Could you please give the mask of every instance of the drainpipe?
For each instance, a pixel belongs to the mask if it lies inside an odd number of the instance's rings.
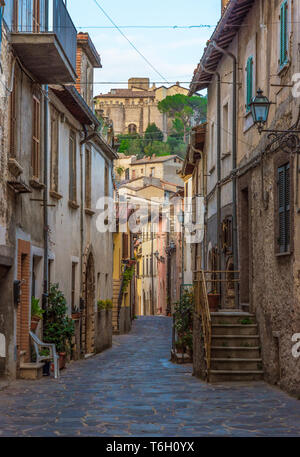
[[[49,282],[48,279],[49,274],[48,269],[49,245],[48,244],[48,129],[48,122],[49,118],[48,111],[49,107],[48,90],[48,85],[43,85],[44,97],[44,181],[43,204],[44,232],[44,278],[43,297],[42,304],[44,309],[47,307],[48,301]]]
[[[234,267],[235,272],[239,269],[238,250],[237,218],[237,178],[235,173],[237,166],[237,69],[237,60],[236,56],[232,53],[224,49],[217,45],[215,41],[211,42],[215,49],[227,56],[231,58],[233,62],[233,89],[232,98],[233,102],[232,121],[232,160],[233,182],[233,192],[232,196],[233,202],[233,245]],[[235,303],[237,310],[239,307],[239,287],[237,282],[235,282]],[[236,273],[234,275],[235,280],[236,278]]]
[[[218,179],[217,188],[217,220],[218,258],[218,270],[221,271],[221,249],[222,251],[221,242],[221,181],[221,77],[219,72],[215,71],[215,72],[208,70],[205,66],[200,63],[202,70],[209,74],[215,75],[217,78],[217,181]],[[221,285],[219,281],[218,288],[220,295],[222,290]]]

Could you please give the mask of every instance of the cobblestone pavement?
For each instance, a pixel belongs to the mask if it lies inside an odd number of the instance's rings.
[[[300,402],[282,392],[263,383],[231,385],[209,385],[193,377],[191,366],[174,365],[169,362],[171,331],[171,319],[162,317],[145,317],[135,321],[132,332],[128,335],[115,337],[113,348],[97,356],[71,364],[62,373],[60,380],[45,378],[39,381],[15,381],[0,392],[0,436],[105,436],[109,437],[154,436],[180,437],[185,436],[300,436]]]

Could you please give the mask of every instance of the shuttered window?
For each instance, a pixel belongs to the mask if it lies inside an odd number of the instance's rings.
[[[40,101],[35,97],[33,97],[33,125],[32,148],[32,167],[33,177],[38,178],[40,177]]]
[[[127,259],[128,257],[128,243],[129,237],[128,239],[128,234],[124,233],[123,234],[123,240],[122,238],[123,244],[122,250],[123,254],[122,257],[123,259]]]
[[[71,202],[76,203],[77,198],[77,194],[76,171],[76,138],[74,132],[70,132],[69,145],[69,198]]]
[[[250,112],[250,105],[252,100],[253,94],[253,57],[249,57],[247,61],[246,72],[246,110]]]
[[[288,59],[288,22],[287,24],[288,16],[288,5],[286,0],[281,6],[280,13],[280,65],[281,67],[285,65],[287,63]]]
[[[286,164],[278,169],[278,225],[279,225],[278,229],[279,237],[278,235],[279,252],[282,253],[289,252],[290,248],[290,164]]]

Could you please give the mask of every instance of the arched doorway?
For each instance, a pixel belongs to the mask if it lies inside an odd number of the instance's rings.
[[[87,261],[86,267],[85,288],[85,350],[86,354],[93,354],[95,347],[95,311],[94,307],[95,303],[95,273],[94,258],[92,253],[90,251]]]

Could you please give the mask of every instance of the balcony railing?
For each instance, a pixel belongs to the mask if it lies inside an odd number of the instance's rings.
[[[18,0],[15,4],[15,10],[11,6],[5,18],[9,27],[13,33],[26,34],[55,34],[57,39],[73,70],[76,71],[77,31],[68,12],[63,0]]]

